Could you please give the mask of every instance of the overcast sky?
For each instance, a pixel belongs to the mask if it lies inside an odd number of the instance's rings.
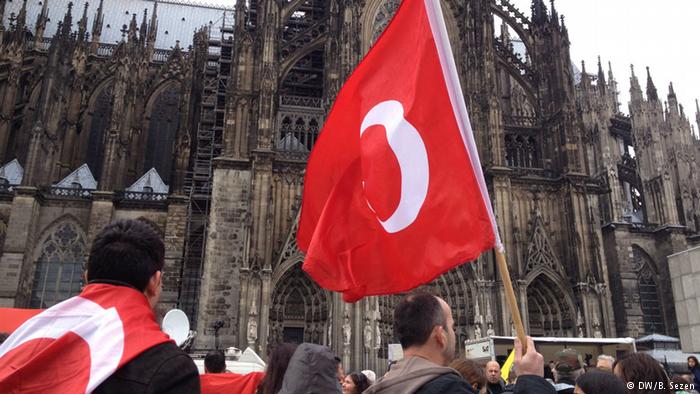
[[[644,91],[646,84],[646,67],[650,66],[653,79],[661,97],[666,98],[669,82],[673,82],[676,95],[694,124],[695,116],[695,99],[700,97],[700,50],[697,45],[697,40],[700,12],[700,0],[671,0],[665,3],[654,0],[556,0],[555,5],[559,13],[565,16],[571,42],[572,61],[580,68],[581,59],[586,62],[588,72],[596,73],[597,57],[601,56],[607,74],[607,63],[611,62],[621,93],[622,111],[628,113],[630,64],[634,64],[636,73]],[[531,0],[509,0],[525,14],[530,15]],[[229,4],[234,0],[206,0],[212,3]]]
[[[665,100],[668,90],[669,82],[673,82],[673,86],[680,103],[684,105],[687,114],[695,125],[695,99],[700,97],[700,51],[697,46],[698,20],[700,13],[700,3],[696,0],[674,0],[666,2],[654,0],[557,0],[555,6],[560,14],[565,15],[565,22],[569,31],[572,61],[580,67],[581,60],[585,60],[588,73],[597,72],[597,55],[601,56],[607,75],[607,62],[610,61],[621,91],[622,111],[628,114],[630,64],[634,64],[636,73],[644,91],[646,84],[646,66],[650,67],[652,77],[661,97]],[[510,0],[520,10],[529,15],[531,0]]]

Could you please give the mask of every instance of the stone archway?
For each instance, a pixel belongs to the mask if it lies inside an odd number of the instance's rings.
[[[269,348],[274,348],[277,344],[285,342],[307,342],[323,344],[324,342],[329,322],[329,295],[316,284],[301,268],[301,263],[297,263],[287,270],[274,286],[271,299],[268,344]]]
[[[548,336],[571,337],[576,336],[576,325],[574,308],[570,298],[550,276],[544,273],[535,277],[529,284],[527,288],[527,296],[529,331],[530,336]]]

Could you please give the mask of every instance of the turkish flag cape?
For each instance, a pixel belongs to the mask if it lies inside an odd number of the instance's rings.
[[[356,301],[364,296],[396,293],[409,290],[430,281],[453,267],[477,258],[482,252],[500,244],[498,234],[438,0],[404,0],[391,23],[340,91],[310,157],[306,173],[300,222],[297,237],[299,247],[307,253],[303,269],[324,288],[342,292],[346,301]]]
[[[260,372],[254,372],[246,374],[226,373],[206,374],[200,375],[201,394],[228,394],[232,393],[243,394],[255,394],[258,386],[264,377],[264,373]]]
[[[68,393],[91,392],[117,370],[144,351],[158,344],[171,340],[160,328],[156,322],[154,314],[144,294],[132,288],[105,284],[92,284],[85,287],[81,293],[48,309],[24,323],[0,346],[0,393],[34,392],[51,393]]]

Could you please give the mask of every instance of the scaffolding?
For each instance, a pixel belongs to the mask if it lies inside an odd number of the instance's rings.
[[[230,12],[224,12],[222,19],[209,27],[208,49],[202,72],[203,82],[199,112],[199,119],[191,165],[185,181],[185,193],[189,196],[188,217],[183,261],[180,278],[182,278],[179,291],[179,306],[187,315],[195,328],[197,323],[199,294],[206,252],[206,244],[211,206],[213,175],[212,163],[214,158],[220,156],[222,152],[227,88],[231,74],[234,39],[234,15]],[[214,25],[220,25],[216,33]]]

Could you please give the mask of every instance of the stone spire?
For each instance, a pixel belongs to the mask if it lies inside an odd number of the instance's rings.
[[[69,2],[68,7],[65,14],[62,22],[61,27],[58,32],[61,37],[66,38],[70,37],[73,22],[72,21],[72,14],[73,2]]]
[[[547,22],[548,18],[547,14],[547,10],[543,0],[533,0],[531,5],[532,17],[532,22],[537,25],[543,25]]]
[[[86,2],[84,5],[84,11],[82,16],[78,23],[78,41],[86,41],[87,37],[87,31],[88,11],[89,3]]]
[[[46,27],[48,20],[48,0],[44,0],[43,2],[41,11],[37,18],[37,21],[35,27],[35,43],[39,43],[43,39],[45,32]]]
[[[599,55],[598,57],[598,68],[597,83],[597,87],[601,94],[605,94],[606,88],[606,82],[604,73],[602,68],[601,59]]]
[[[150,47],[154,48],[157,36],[158,28],[158,21],[157,16],[158,0],[155,0],[150,22],[148,29],[148,36],[147,40]]]
[[[135,42],[137,39],[138,30],[138,26],[136,16],[136,14],[132,14],[132,18],[128,29],[127,32],[128,41],[131,42]]]
[[[147,9],[144,9],[141,24],[139,30],[139,38],[143,43],[144,41],[145,43],[148,32],[148,24]]]
[[[555,7],[555,2],[554,0],[550,0],[550,11],[551,9],[550,23],[558,29],[560,27],[559,24],[560,23],[558,14]]]
[[[650,68],[646,66],[647,74],[647,85],[646,89],[647,95],[647,99],[650,101],[658,101],[658,94],[650,74]]]
[[[100,2],[93,21],[92,32],[92,39],[91,52],[95,53],[99,44],[101,33],[103,26],[104,19],[103,10],[103,0],[100,0]]]

